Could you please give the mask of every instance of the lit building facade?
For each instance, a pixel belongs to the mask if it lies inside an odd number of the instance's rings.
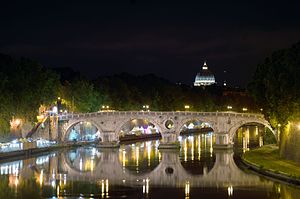
[[[205,61],[202,67],[202,70],[198,73],[197,74],[195,78],[194,86],[208,86],[216,83],[215,80],[215,78],[213,74],[208,70],[208,66],[207,65]]]

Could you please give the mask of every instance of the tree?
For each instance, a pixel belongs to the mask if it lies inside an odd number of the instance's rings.
[[[277,51],[273,53],[271,57],[267,58],[263,64],[259,64],[254,75],[251,82],[248,86],[248,90],[259,104],[263,107],[265,115],[270,119],[272,126],[277,126],[277,124],[285,124],[291,119],[299,114],[300,106],[299,102],[300,92],[300,42],[297,43],[291,47],[292,48]]]
[[[102,100],[99,92],[95,88],[94,90],[94,85],[86,80],[80,79],[78,80],[74,80],[71,82],[66,81],[64,85],[61,88],[61,89],[60,93],[63,100],[64,105],[69,109],[74,112],[94,112],[99,111],[101,105],[103,100]]]

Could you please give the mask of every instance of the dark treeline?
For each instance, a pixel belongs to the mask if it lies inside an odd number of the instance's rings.
[[[189,111],[221,111],[226,110],[228,105],[234,106],[234,110],[238,111],[245,107],[249,106],[253,107],[253,101],[244,92],[239,90],[225,89],[224,87],[214,86],[210,86],[205,88],[201,87],[196,87],[179,84],[175,84],[151,74],[140,76],[136,76],[124,73],[119,75],[98,78],[95,82],[95,84],[104,97],[103,102],[113,108],[120,110],[141,110],[143,105],[149,105],[151,110],[156,111],[185,111],[184,105],[189,105]]]
[[[69,68],[60,68],[48,69],[36,62],[28,59],[23,58],[17,59],[7,55],[0,54],[0,132],[9,132],[9,122],[14,118],[19,118],[28,123],[34,124],[36,117],[39,113],[40,107],[46,107],[47,110],[56,105],[58,96],[62,101],[62,110],[66,110],[70,112],[93,112],[101,110],[103,105],[108,106],[112,110],[142,110],[144,105],[149,105],[149,109],[155,111],[226,111],[228,105],[233,107],[232,111],[237,111],[241,112],[243,107],[247,107],[249,112],[257,112],[258,108],[254,104],[252,99],[241,90],[237,89],[232,89],[216,86],[212,86],[204,88],[172,83],[166,80],[151,74],[140,76],[136,76],[124,73],[117,75],[104,77],[100,77],[93,81],[89,81],[80,74]],[[189,105],[189,109],[184,108],[185,105]]]
[[[284,124],[296,117],[299,117],[300,109],[300,72],[300,42],[299,42],[290,48],[277,51],[273,53],[270,57],[266,58],[264,62],[258,66],[250,84],[249,83],[248,89],[258,104],[264,108],[264,112],[274,127],[276,127],[280,124]]]

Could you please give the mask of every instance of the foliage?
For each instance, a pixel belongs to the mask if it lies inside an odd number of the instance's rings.
[[[25,58],[15,59],[6,55],[0,54],[0,90],[1,94],[0,99],[0,124],[1,132],[7,131],[8,124],[12,117],[17,117],[27,121],[34,122],[38,111],[38,107],[42,104],[51,104],[57,95],[59,84],[59,79],[58,75],[46,69],[36,62]]]
[[[277,126],[279,124],[286,124],[288,120],[289,120],[298,115],[300,106],[299,102],[300,92],[300,42],[288,49],[280,50],[273,53],[271,57],[267,58],[263,64],[258,65],[255,73],[251,83],[249,84],[248,89],[257,102],[264,108],[264,112],[271,122],[272,126]]]
[[[226,91],[223,87],[213,86],[204,88],[202,87],[193,87],[181,84],[175,84],[151,74],[140,76],[136,76],[123,73],[122,74],[108,77],[100,77],[95,81],[95,85],[99,88],[103,101],[103,105],[108,105],[114,109],[119,110],[142,110],[144,105],[149,105],[150,109],[154,111],[187,111],[184,107],[185,105],[189,105],[190,107],[188,111],[226,111],[229,104],[233,106],[235,111],[241,111],[243,107],[247,107],[251,111],[253,107],[257,108],[253,104],[253,100],[242,91],[231,89],[226,89],[231,91],[225,97],[224,92]]]
[[[61,88],[60,93],[63,100],[63,105],[65,105],[67,109],[68,109],[73,112],[94,112],[99,111],[102,100],[100,96],[100,94],[94,87],[94,85],[86,80],[80,79],[76,80],[74,80],[70,82],[66,81],[64,85],[61,86]]]

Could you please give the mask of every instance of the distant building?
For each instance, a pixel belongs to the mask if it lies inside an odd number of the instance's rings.
[[[205,61],[202,67],[202,70],[198,73],[197,74],[195,78],[194,86],[208,86],[216,83],[215,80],[215,79],[214,75],[210,72],[206,63]]]

